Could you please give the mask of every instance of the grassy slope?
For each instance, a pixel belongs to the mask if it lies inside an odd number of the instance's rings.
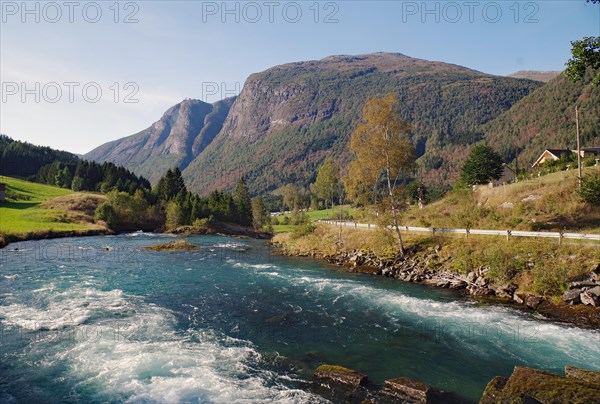
[[[74,192],[69,190],[25,181],[2,176],[1,181],[7,183],[8,200],[0,203],[0,233],[7,235],[14,235],[34,232],[53,231],[64,231],[98,229],[103,227],[90,223],[89,212],[75,211],[69,208],[75,202],[80,203],[84,200],[90,204],[90,202],[102,200],[102,196]]]
[[[331,218],[333,212],[334,213],[339,213],[340,207],[336,206],[333,211],[330,209],[326,210],[308,211],[307,215],[311,221],[315,221],[320,220]],[[273,226],[275,233],[291,232],[295,230],[298,226],[290,225],[286,225],[280,224]],[[351,209],[349,205],[342,205],[341,208],[342,210],[352,216],[355,212],[355,209]],[[277,216],[278,220],[281,222],[285,216],[290,217],[290,213],[282,216]]]
[[[403,222],[409,225],[421,226],[493,229],[538,230],[558,231],[562,230],[591,233],[600,233],[600,208],[591,206],[582,202],[577,196],[577,170],[571,170],[551,174],[521,182],[491,189],[484,186],[479,188],[472,194],[468,192],[460,193],[452,192],[444,198],[422,209],[412,208],[404,215]],[[600,175],[600,167],[589,167],[584,169],[584,174]]]

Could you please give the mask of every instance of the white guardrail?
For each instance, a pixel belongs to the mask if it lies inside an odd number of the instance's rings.
[[[574,233],[552,232],[520,231],[516,230],[492,230],[470,229],[440,228],[432,228],[408,226],[400,226],[400,230],[408,232],[418,232],[435,234],[436,233],[448,233],[468,235],[487,235],[494,236],[519,237],[546,238],[555,238],[560,240],[565,239],[576,239],[600,242],[600,234],[588,234]],[[368,224],[349,221],[319,220],[318,222],[332,225],[356,228],[364,228],[369,229],[379,227],[375,224]],[[387,227],[392,228],[392,226]]]

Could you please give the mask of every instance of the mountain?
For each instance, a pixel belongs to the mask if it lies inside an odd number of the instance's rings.
[[[467,152],[467,146],[484,137],[479,127],[509,108],[517,101],[543,84],[534,81],[494,76],[455,65],[412,58],[401,54],[378,53],[358,56],[335,56],[316,61],[293,63],[277,66],[249,77],[216,138],[184,171],[184,176],[191,189],[204,192],[219,188],[231,188],[242,173],[247,178],[251,191],[258,194],[290,182],[305,184],[314,179],[316,170],[325,157],[332,155],[344,166],[349,157],[347,143],[367,98],[394,93],[399,97],[401,117],[414,124],[412,139],[417,146],[422,176],[426,180],[442,182],[454,179],[461,159]],[[217,166],[214,175],[202,175]]]
[[[101,162],[109,161],[124,166],[154,183],[170,168],[177,166],[183,169],[200,153],[210,144],[220,130],[235,98],[230,98],[211,104],[196,100],[187,99],[166,111],[161,119],[137,134],[104,144],[84,155],[85,159]]]
[[[537,71],[532,70],[528,71],[519,71],[508,75],[508,77],[528,79],[543,82],[545,83],[551,80],[557,76],[562,73],[559,71]]]
[[[415,125],[411,137],[418,149],[420,175],[425,181],[448,182],[455,178],[462,159],[468,152],[468,146],[483,138],[482,125],[492,120],[522,98],[544,84],[535,81],[490,75],[452,64],[415,59],[401,54],[376,53],[364,55],[327,57],[321,60],[284,64],[250,76],[237,99],[223,101],[221,118],[210,121],[212,130],[198,148],[190,147],[206,124],[209,106],[199,101],[186,101],[199,109],[197,114],[182,114],[183,103],[170,109],[160,121],[139,134],[103,145],[85,156],[100,161],[108,160],[122,164],[155,182],[169,166],[179,164],[189,189],[204,194],[218,188],[232,188],[242,175],[246,177],[251,192],[255,194],[274,189],[292,181],[304,186],[314,179],[319,164],[330,154],[344,167],[349,157],[347,143],[365,102],[369,98],[394,93],[400,101],[400,116]],[[186,125],[172,125],[182,119]]]
[[[486,135],[487,142],[501,152],[507,161],[511,161],[518,157],[519,168],[529,168],[546,148],[576,148],[575,104],[579,106],[580,113],[579,122],[582,147],[600,146],[600,86],[591,85],[594,74],[591,68],[580,82],[572,83],[564,75],[559,75],[540,88],[516,103],[513,107],[482,127]]]

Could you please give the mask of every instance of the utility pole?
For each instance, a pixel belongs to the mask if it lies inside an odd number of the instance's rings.
[[[575,111],[576,122],[577,138],[577,148],[578,170],[578,183],[579,189],[581,186],[582,171],[581,160],[580,139],[579,122],[579,118],[578,107],[576,104]]]

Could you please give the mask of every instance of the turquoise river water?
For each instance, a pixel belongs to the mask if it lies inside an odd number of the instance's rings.
[[[172,236],[135,233],[129,235],[35,241],[12,244],[0,251],[0,403],[200,402],[221,403],[248,402],[325,402],[306,386],[313,370],[322,363],[339,364],[367,374],[378,385],[388,378],[403,376],[413,377],[458,395],[466,402],[476,402],[487,384],[496,375],[509,375],[516,364],[562,373],[566,364],[600,370],[600,333],[550,322],[507,306],[477,304],[451,292],[368,275],[340,272],[316,260],[273,256],[265,242],[212,236],[191,237],[187,240],[203,248],[188,252],[148,252],[143,247],[170,240]]]

